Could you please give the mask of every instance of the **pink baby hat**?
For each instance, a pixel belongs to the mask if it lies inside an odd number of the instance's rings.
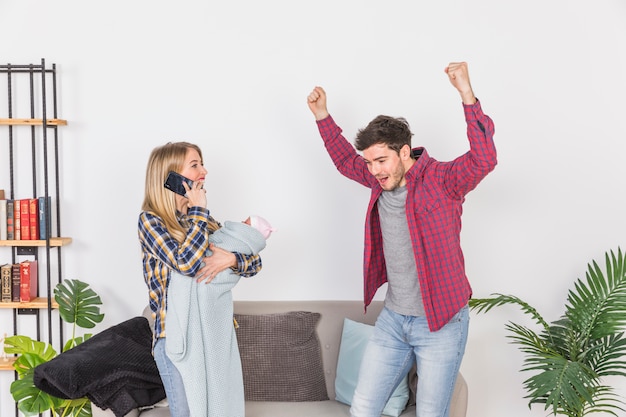
[[[259,216],[251,215],[250,218],[250,225],[258,230],[263,235],[265,239],[269,238],[272,232],[276,231],[267,220]]]

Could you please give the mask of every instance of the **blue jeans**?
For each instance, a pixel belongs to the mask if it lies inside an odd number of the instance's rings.
[[[178,370],[167,355],[165,350],[166,338],[158,338],[154,347],[154,356],[165,390],[168,402],[171,417],[189,417],[190,413],[187,400],[182,377]]]
[[[416,417],[448,417],[451,399],[466,344],[469,324],[469,310],[467,306],[459,311],[444,327],[435,332],[430,332],[425,316],[405,316],[384,308],[377,319],[374,331],[366,349],[360,369],[359,378],[352,402],[350,412],[352,417],[380,417],[383,409],[394,390],[416,361],[418,378],[418,386],[416,396]]]

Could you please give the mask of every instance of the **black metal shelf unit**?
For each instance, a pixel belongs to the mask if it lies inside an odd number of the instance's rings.
[[[56,64],[47,67],[44,58],[41,63],[21,65],[10,64],[0,65],[0,74],[6,87],[6,106],[0,106],[0,125],[0,149],[6,149],[7,153],[1,160],[8,160],[7,167],[0,166],[0,170],[8,168],[8,184],[0,181],[0,189],[5,189],[7,199],[35,198],[43,197],[53,203],[45,212],[45,238],[30,241],[0,240],[0,263],[16,263],[24,256],[38,261],[37,303],[14,304],[0,303],[0,308],[12,309],[13,325],[13,334],[21,334],[18,324],[20,315],[34,315],[36,339],[41,341],[43,325],[47,327],[47,341],[52,345],[55,338],[61,351],[63,343],[63,328],[61,319],[53,319],[54,310],[53,289],[62,279],[62,247],[72,241],[68,238],[61,238],[59,143],[59,127],[67,124],[65,120],[58,119],[57,92],[57,73]],[[53,324],[58,320],[58,329],[53,332]],[[29,175],[33,185],[28,186]]]

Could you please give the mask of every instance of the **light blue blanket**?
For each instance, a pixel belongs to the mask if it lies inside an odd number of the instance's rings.
[[[172,273],[168,290],[166,324],[166,351],[168,355],[183,376],[191,417],[244,417],[244,399],[242,369],[233,322],[233,309],[232,288],[238,283],[240,276],[229,269],[221,272],[208,284],[203,282],[199,283],[192,277],[188,277],[176,272]],[[256,255],[265,247],[266,241],[259,231],[244,223],[226,221],[223,226],[210,236],[209,241],[219,247],[228,251]]]

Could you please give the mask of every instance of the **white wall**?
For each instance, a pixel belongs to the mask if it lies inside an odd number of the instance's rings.
[[[406,1],[337,1],[297,2],[284,0],[221,2],[198,1],[65,1],[3,0],[0,4],[1,63],[56,62],[59,72],[60,116],[70,122],[61,132],[63,233],[75,239],[64,251],[65,279],[84,279],[102,296],[106,317],[99,329],[138,314],[147,302],[135,226],[142,199],[145,167],[150,149],[171,140],[189,140],[203,147],[208,171],[209,207],[219,220],[241,219],[253,212],[269,218],[278,229],[263,253],[264,269],[256,278],[242,281],[235,290],[236,299],[360,299],[363,219],[369,192],[338,175],[326,154],[304,99],[315,84],[327,88],[330,110],[348,138],[379,113],[407,117],[415,134],[414,144],[427,146],[431,155],[445,161],[467,150],[461,102],[442,71],[449,61],[468,60],[474,90],[495,123],[500,165],[466,200],[462,236],[468,271],[476,297],[496,292],[516,294],[537,307],[548,320],[558,319],[571,282],[585,274],[587,261],[603,258],[605,251],[626,245],[626,226],[624,189],[626,140],[626,24],[626,4],[622,0],[501,2],[496,0],[424,2]],[[515,308],[504,308],[488,315],[472,316],[468,346],[462,369],[470,386],[469,416],[485,417],[546,415],[539,407],[528,411],[521,383],[529,375],[518,373],[523,355],[505,339],[504,323],[525,320]],[[10,372],[0,375],[0,415],[11,415]],[[626,395],[626,382],[617,380],[618,394]],[[8,182],[6,170],[0,170],[0,189]],[[2,316],[2,326],[10,327],[8,316]]]

